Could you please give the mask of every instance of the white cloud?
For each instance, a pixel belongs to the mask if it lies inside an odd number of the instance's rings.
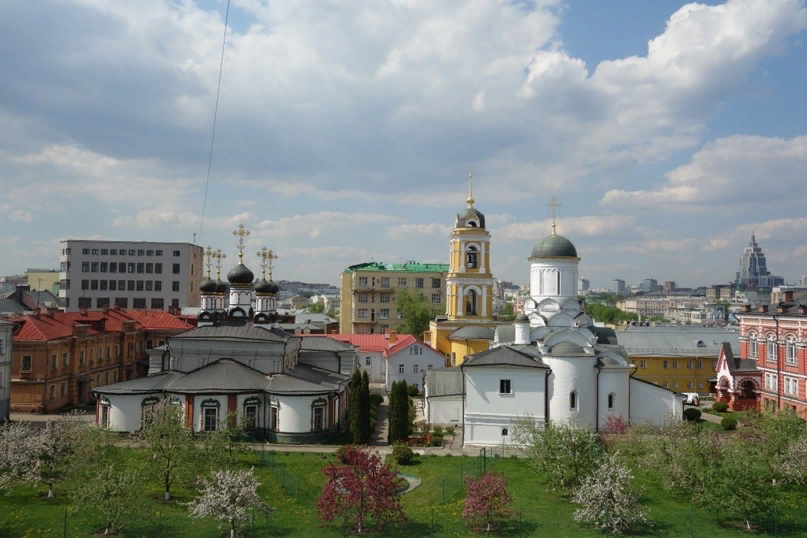
[[[33,214],[29,211],[19,209],[12,212],[8,215],[8,218],[15,221],[28,222],[32,222],[33,218]]]
[[[404,224],[388,228],[386,231],[387,236],[396,239],[413,239],[417,236],[431,236],[447,238],[451,232],[452,228],[451,226],[433,223],[427,224]]]
[[[768,240],[784,241],[789,240],[802,240],[807,234],[807,218],[803,217],[796,218],[784,218],[740,225],[727,232],[722,233],[714,237],[704,246],[704,250],[711,251],[727,249],[738,251],[750,240],[750,235],[754,234],[758,242]]]
[[[766,200],[780,204],[784,201],[789,203],[807,200],[807,136],[800,136],[789,139],[736,135],[708,143],[692,157],[689,163],[679,166],[666,175],[668,181],[657,189],[632,191],[610,190],[603,197],[601,203],[605,205],[643,207],[659,210],[675,210],[696,208],[707,210],[720,206],[735,206],[739,203],[758,205]],[[765,196],[760,200],[760,193],[764,190]]]
[[[615,246],[614,250],[620,252],[628,252],[644,254],[655,253],[678,254],[687,255],[700,244],[700,240],[693,238],[683,238],[685,239],[667,240],[646,240]]]
[[[262,237],[283,237],[299,235],[307,235],[311,237],[318,237],[321,233],[352,227],[387,222],[396,218],[387,214],[367,213],[348,213],[323,211],[309,214],[299,214],[274,220],[267,220],[260,222],[255,233]]]
[[[558,233],[568,237],[583,236],[587,237],[609,235],[632,231],[637,225],[637,217],[616,215],[606,215],[604,216],[588,216],[564,218],[558,221]],[[549,234],[551,230],[551,219],[546,219],[541,221],[519,222],[508,224],[495,231],[504,241],[525,240],[538,240]]]
[[[142,210],[134,217],[126,215],[118,217],[113,220],[113,226],[118,227],[158,228],[173,227],[185,229],[193,229],[198,228],[201,222],[201,216],[191,212],[177,212],[169,210]],[[242,224],[248,225],[257,218],[252,213],[246,212],[229,217],[205,217],[204,228],[227,229],[235,228]]]

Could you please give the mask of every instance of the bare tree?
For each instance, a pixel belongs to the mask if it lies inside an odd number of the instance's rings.
[[[165,399],[149,407],[144,414],[144,423],[139,436],[150,456],[145,468],[148,474],[162,483],[164,490],[164,500],[170,500],[170,488],[178,478],[186,473],[191,472],[195,449],[190,432],[184,426],[182,422],[183,415],[181,406]]]

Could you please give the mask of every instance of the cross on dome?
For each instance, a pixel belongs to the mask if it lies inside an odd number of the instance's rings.
[[[472,195],[472,168],[473,167],[469,166],[468,185],[468,197],[466,200],[469,208],[473,207],[475,201]]]
[[[204,253],[206,259],[205,263],[207,270],[207,277],[210,278],[211,274],[211,268],[215,252],[213,251],[211,246],[208,246],[206,251]]]
[[[243,265],[243,253],[245,246],[245,238],[250,235],[250,231],[246,229],[244,225],[240,224],[238,228],[231,233],[238,238],[237,239],[236,245],[239,252],[239,264]]]
[[[550,201],[547,205],[551,208],[551,214],[552,222],[551,226],[552,230],[551,235],[556,235],[556,225],[557,209],[561,204],[557,202],[557,198],[554,194]]]
[[[269,280],[272,281],[272,277],[274,262],[278,257],[272,250],[268,250],[264,247],[257,253],[257,254],[261,261],[262,278],[265,278],[265,274],[268,268],[269,276]]]
[[[222,265],[223,260],[227,257],[221,250],[222,249],[218,249],[211,255],[216,261],[217,279],[220,280]]]

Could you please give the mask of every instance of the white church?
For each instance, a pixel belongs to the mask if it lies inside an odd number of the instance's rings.
[[[511,443],[513,424],[527,414],[539,422],[569,422],[595,430],[602,429],[609,417],[620,416],[631,423],[651,422],[660,423],[671,418],[682,419],[683,395],[631,376],[635,369],[612,329],[596,326],[584,309],[584,301],[578,298],[578,265],[580,261],[575,247],[569,240],[556,234],[554,221],[551,234],[542,239],[533,249],[530,256],[530,296],[514,323],[496,326],[488,349],[465,357],[459,366],[429,371],[424,374],[425,418],[429,423],[459,425],[463,427],[463,445],[501,445]]]

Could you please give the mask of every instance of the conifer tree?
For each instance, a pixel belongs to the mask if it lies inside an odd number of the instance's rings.
[[[370,404],[370,400],[369,377],[367,371],[364,371],[362,377],[362,384],[360,408],[361,410],[361,422],[363,438],[363,443],[368,443],[372,433],[371,429]]]
[[[361,405],[362,379],[360,369],[355,369],[350,383],[349,410],[350,431],[354,444],[362,444]]]
[[[391,444],[397,440],[396,436],[397,426],[397,407],[398,403],[397,382],[393,382],[388,395],[388,442]]]

